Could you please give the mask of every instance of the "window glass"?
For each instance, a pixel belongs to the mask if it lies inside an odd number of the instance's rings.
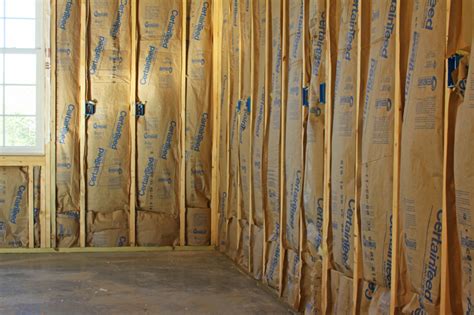
[[[42,23],[41,12],[41,0],[0,0],[0,154],[42,154],[44,150],[44,132],[43,119],[44,109],[39,106],[43,103],[44,83],[44,74],[41,66],[44,62],[43,52],[40,39],[43,38],[41,32]]]

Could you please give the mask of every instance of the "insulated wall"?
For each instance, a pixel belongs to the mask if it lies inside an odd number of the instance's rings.
[[[80,91],[80,69],[81,65],[80,58],[80,40],[76,37],[81,27],[81,5],[79,1],[58,0],[56,4],[57,20],[55,24],[56,32],[56,85],[55,89],[56,105],[56,187],[56,203],[57,237],[56,241],[58,247],[71,247],[79,245],[80,181],[79,126],[80,109],[82,105]]]
[[[179,240],[179,219],[180,205],[179,201],[181,153],[180,144],[180,136],[182,132],[182,126],[180,118],[180,109],[182,105],[180,100],[181,86],[182,54],[181,50],[183,13],[182,6],[182,1],[176,0],[159,1],[143,0],[138,3],[138,60],[137,99],[145,105],[144,115],[137,120],[137,246],[153,246],[176,245]]]
[[[213,163],[212,148],[214,112],[212,108],[214,88],[213,69],[213,1],[189,1],[189,20],[185,20],[188,2],[181,0],[152,1],[144,0],[109,0],[65,1],[59,0],[54,8],[55,64],[54,96],[56,115],[53,125],[56,129],[54,148],[55,157],[56,207],[53,227],[58,247],[87,246],[111,247],[122,246],[165,246],[186,245],[186,227],[194,243],[202,243],[210,238],[211,224],[211,172]],[[208,234],[200,239],[196,232]],[[186,214],[186,206],[191,210]]]

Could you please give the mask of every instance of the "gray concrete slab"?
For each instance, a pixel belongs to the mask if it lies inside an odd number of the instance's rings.
[[[31,254],[0,255],[0,314],[289,314],[290,310],[260,284],[241,272],[224,256],[217,252],[203,252],[111,253]]]

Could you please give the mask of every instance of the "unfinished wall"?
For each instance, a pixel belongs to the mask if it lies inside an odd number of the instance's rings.
[[[48,156],[40,163],[13,164],[1,167],[0,237],[1,247],[44,247],[50,237],[60,247],[85,246],[128,246],[203,245],[217,243],[240,267],[268,285],[292,307],[306,313],[469,313],[473,291],[470,279],[470,161],[469,157],[471,82],[468,66],[472,36],[468,1],[428,1],[419,3],[391,1],[379,3],[353,0],[249,1],[141,1],[97,0],[78,2],[57,0],[54,22],[55,111],[51,118],[54,143],[48,143]],[[95,102],[95,111],[83,113],[86,99]],[[454,72],[445,59],[457,52]],[[211,192],[213,179],[220,183]],[[211,176],[212,162],[218,170]],[[56,216],[50,225],[48,215]],[[55,191],[43,198],[48,189]]]
[[[112,247],[133,245],[144,246],[164,246],[185,245],[187,236],[200,245],[210,242],[212,141],[212,125],[214,112],[211,107],[213,52],[212,30],[213,3],[209,1],[189,1],[189,20],[186,19],[187,2],[182,0],[152,1],[95,1],[76,2],[60,0],[55,9],[56,82],[55,86],[56,118],[56,205],[57,247],[88,246]],[[82,242],[82,230],[87,230],[87,242]],[[89,100],[92,105],[85,109],[83,104]],[[184,149],[188,161],[186,170]],[[85,129],[80,128],[85,118]],[[191,210],[186,215],[185,206]],[[80,158],[84,152],[84,164]],[[184,137],[185,123],[187,132]],[[186,216],[188,230],[186,234]]]
[[[259,267],[263,269],[263,282],[274,289],[292,306],[307,313],[382,313],[420,311],[436,312],[439,302],[438,282],[441,274],[437,261],[441,255],[419,254],[432,248],[440,247],[441,241],[423,233],[441,227],[440,215],[433,215],[432,220],[420,222],[422,216],[431,218],[424,203],[439,202],[432,209],[441,209],[442,187],[438,181],[443,179],[443,140],[442,135],[443,83],[446,37],[442,36],[446,26],[444,12],[445,2],[414,6],[410,3],[355,1],[266,1],[267,50],[268,95],[262,110],[255,99],[252,116],[254,163],[248,164],[245,151],[248,147],[243,128],[239,148],[232,143],[235,126],[246,126],[247,48],[240,46],[241,63],[231,62],[222,78],[240,78],[240,83],[230,82],[231,88],[239,88],[240,94],[230,91],[229,108],[237,102],[239,110],[229,115],[230,176],[235,169],[239,172],[237,180],[230,180],[230,190],[237,183],[237,216],[244,224],[234,237],[237,226],[229,225],[227,240],[237,238],[240,266],[258,278]],[[261,24],[253,23],[254,65],[253,94],[258,96],[262,88],[259,76]],[[240,32],[241,44],[246,42],[245,8],[235,5],[228,9],[234,34]],[[252,228],[258,220],[262,203],[264,208],[263,224],[265,233],[263,266],[257,266],[260,252],[252,240],[258,240]],[[250,267],[245,254],[247,205],[251,200]],[[261,129],[259,122],[261,116],[266,117],[265,138],[262,149],[257,134]],[[307,109],[302,106],[306,101],[301,88],[309,87]],[[262,11],[258,4],[253,4],[253,17]],[[406,106],[403,123],[400,115],[404,102]],[[436,275],[428,266],[434,261]],[[330,45],[325,45],[326,35],[331,39]],[[245,188],[250,183],[251,197]],[[249,164],[252,178],[247,178]],[[325,111],[326,99],[331,106]],[[416,158],[426,159],[421,165]],[[420,57],[427,62],[415,62]],[[414,200],[423,205],[416,205],[409,200]],[[413,21],[411,28],[406,21]]]

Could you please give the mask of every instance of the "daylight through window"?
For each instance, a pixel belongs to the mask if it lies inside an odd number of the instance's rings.
[[[43,51],[41,43],[42,36],[41,31],[42,25],[40,0],[0,0],[0,130],[0,152],[8,154],[38,154],[43,153],[44,147],[43,124],[43,116],[44,110],[42,106],[43,100],[44,79],[43,62]]]

